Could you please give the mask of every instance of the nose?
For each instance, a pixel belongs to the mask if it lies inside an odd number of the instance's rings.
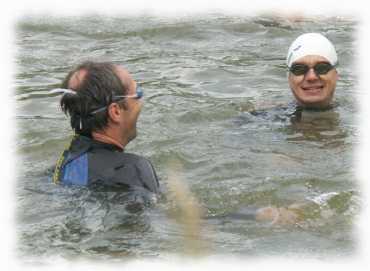
[[[310,68],[306,74],[305,77],[305,79],[311,81],[319,79],[319,78],[315,72],[313,68]]]

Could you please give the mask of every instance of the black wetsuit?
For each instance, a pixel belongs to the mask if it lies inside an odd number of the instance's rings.
[[[304,115],[307,115],[307,113],[324,112],[333,111],[331,110],[335,108],[339,105],[336,103],[334,103],[328,107],[323,109],[309,108],[304,108],[300,106],[294,101],[286,105],[279,105],[271,108],[263,109],[259,109],[246,112],[242,112],[234,121],[237,125],[243,125],[246,123],[254,121],[254,116],[259,120],[265,120],[270,122],[285,123],[289,123],[289,122],[293,124],[302,121]]]
[[[114,145],[104,143],[97,141],[85,136],[75,136],[72,140],[70,145],[62,154],[56,166],[53,178],[55,184],[72,184],[86,186],[100,186],[126,189],[131,190],[136,188],[141,189],[143,188],[154,193],[159,193],[159,182],[152,164],[146,159],[137,155],[124,152]]]

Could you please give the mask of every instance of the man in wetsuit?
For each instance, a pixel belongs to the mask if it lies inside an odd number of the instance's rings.
[[[60,184],[69,184],[87,186],[101,186],[127,190],[143,189],[155,193],[159,192],[159,185],[154,168],[148,160],[140,156],[124,152],[125,146],[136,137],[136,125],[141,109],[143,92],[127,70],[120,66],[110,63],[85,62],[69,73],[62,84],[62,88],[53,91],[63,93],[60,103],[63,112],[70,116],[71,127],[76,133],[70,145],[62,154],[56,166],[53,178],[54,182]]]
[[[296,38],[292,43],[289,48],[286,60],[286,64],[288,69],[288,83],[296,101],[281,105],[265,106],[249,111],[250,114],[261,117],[265,119],[289,120],[293,122],[301,120],[304,112],[308,113],[315,112],[326,111],[336,106],[333,101],[336,85],[338,78],[338,73],[336,68],[338,64],[338,59],[336,51],[332,43],[325,37],[318,33],[305,33]]]
[[[305,33],[296,38],[290,46],[288,52],[286,62],[288,69],[288,82],[292,92],[297,102],[283,109],[292,123],[301,122],[306,113],[312,113],[324,111],[333,107],[333,99],[338,78],[338,74],[336,67],[338,63],[338,59],[336,51],[332,43],[325,37],[318,33]],[[286,207],[279,207],[270,206],[238,214],[242,217],[246,217],[251,214],[258,221],[271,221],[278,224],[293,224],[301,219],[301,212],[305,205],[296,203]],[[253,115],[260,115],[267,112],[265,110],[252,112]],[[284,114],[281,114],[278,119],[283,119]],[[309,114],[308,117],[313,117]]]
[[[325,37],[318,33],[305,33],[296,38],[291,45],[288,51],[286,62],[289,71],[288,78],[289,85],[298,105],[298,110],[294,113],[294,118],[301,117],[301,109],[306,109],[323,110],[330,109],[333,105],[333,100],[338,74],[336,68],[338,61],[337,53],[332,43]],[[256,210],[256,220],[270,220],[276,223],[284,223],[293,224],[299,220],[299,214],[302,207],[298,204],[293,204],[287,208],[267,207]]]
[[[325,37],[318,33],[307,33],[299,36],[291,45],[288,51],[286,63],[289,71],[288,78],[289,85],[296,100],[298,105],[303,108],[322,109],[331,108],[332,102],[338,77],[336,66],[338,61],[336,51],[332,43]]]

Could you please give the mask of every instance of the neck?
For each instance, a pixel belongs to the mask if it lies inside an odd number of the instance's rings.
[[[331,104],[326,104],[324,105],[300,105],[298,106],[302,108],[303,109],[314,110],[323,111],[328,110],[333,108],[333,105]]]
[[[118,140],[104,133],[105,132],[92,132],[92,136],[94,140],[109,144],[114,145],[121,149],[122,150],[124,150],[124,148],[127,143],[125,144],[124,144]]]

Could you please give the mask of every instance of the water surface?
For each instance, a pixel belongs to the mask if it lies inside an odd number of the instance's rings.
[[[70,17],[25,17],[18,21],[16,30],[17,66],[14,97],[16,101],[17,149],[17,217],[18,255],[24,259],[48,259],[52,257],[122,260],[147,257],[166,258],[170,255],[201,251],[206,255],[238,255],[244,257],[286,255],[311,258],[348,257],[356,252],[357,242],[354,228],[360,205],[360,198],[354,170],[354,152],[358,142],[357,78],[355,72],[356,21],[346,18],[305,18],[295,21],[269,16],[239,17],[216,14],[200,17],[164,18],[145,16],[102,17],[98,16]],[[82,61],[91,59],[109,61],[126,66],[145,91],[144,107],[138,123],[138,138],[128,145],[127,150],[147,157],[153,162],[165,192],[169,190],[171,180],[182,183],[186,198],[192,197],[203,213],[198,221],[196,213],[182,210],[177,198],[169,194],[143,209],[128,208],[126,194],[118,192],[96,192],[85,188],[56,186],[50,181],[51,169],[72,135],[68,120],[61,112],[58,103],[59,97],[48,94],[48,90],[57,87],[70,69]],[[297,118],[287,117],[285,109],[293,98],[288,88],[286,77],[285,56],[290,43],[302,32],[324,33],[336,46],[340,61],[335,109],[323,112],[304,112]],[[303,204],[304,220],[295,225],[279,225],[242,219],[227,214],[242,213],[250,207],[287,206],[295,203]],[[254,109],[261,110],[262,114],[251,114]]]

